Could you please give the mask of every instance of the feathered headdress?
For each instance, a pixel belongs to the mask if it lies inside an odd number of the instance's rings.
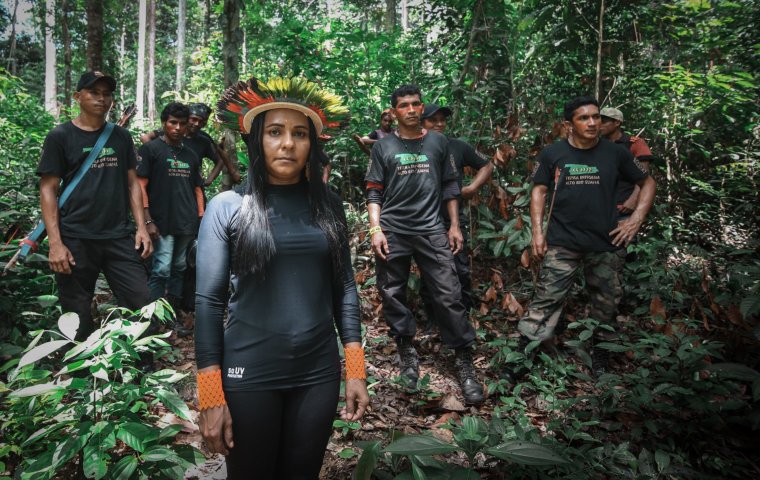
[[[323,130],[339,128],[347,123],[349,116],[349,109],[342,104],[342,98],[301,77],[286,78],[274,77],[264,82],[252,76],[248,81],[238,83],[227,88],[218,103],[216,117],[225,127],[245,133],[249,133],[251,124],[255,116],[263,112],[274,109],[285,108],[300,111],[309,117],[315,125],[317,136],[323,136]]]

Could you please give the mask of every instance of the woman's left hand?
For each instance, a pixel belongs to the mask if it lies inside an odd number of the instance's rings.
[[[366,381],[362,379],[350,379],[345,382],[346,405],[341,411],[341,418],[345,421],[358,421],[364,414],[370,402],[369,396],[366,385]]]

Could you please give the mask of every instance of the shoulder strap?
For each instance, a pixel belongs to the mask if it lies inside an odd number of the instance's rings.
[[[102,150],[114,129],[114,123],[107,122],[104,130],[98,138],[94,146],[75,175],[59,197],[58,204],[59,209],[64,204],[83,177],[89,169],[94,161]],[[30,252],[37,250],[37,242],[44,237],[45,231],[45,226],[43,221],[39,220],[33,231],[22,241],[21,248],[18,255],[18,259],[23,262]]]
[[[62,207],[73,191],[92,165],[102,150],[114,129],[114,123],[107,122],[104,130],[100,135],[91,151],[75,175],[66,187],[60,196],[58,202],[59,208]]]

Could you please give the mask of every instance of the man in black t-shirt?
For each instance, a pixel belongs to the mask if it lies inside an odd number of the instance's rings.
[[[476,379],[470,351],[476,337],[461,300],[461,287],[457,278],[454,257],[461,250],[463,241],[458,219],[458,201],[459,191],[455,167],[446,136],[421,129],[420,118],[424,107],[419,88],[413,85],[405,85],[393,92],[391,101],[399,126],[398,131],[374,143],[366,177],[371,241],[376,257],[377,285],[383,300],[383,314],[398,345],[402,377],[416,387],[419,376],[419,364],[416,351],[412,343],[416,330],[414,318],[406,303],[406,291],[411,259],[415,259],[431,292],[434,302],[433,306],[443,342],[456,352],[456,367],[465,400],[476,405],[484,400],[482,387]],[[440,213],[441,201],[446,202],[452,220],[449,230],[445,230]]]
[[[148,232],[157,245],[148,284],[151,301],[166,296],[172,304],[177,305],[182,293],[182,280],[186,265],[187,250],[197,234],[199,222],[204,207],[201,186],[203,182],[200,172],[200,158],[183,143],[189,112],[188,108],[180,103],[172,102],[163,109],[161,116],[163,135],[140,147],[138,154],[140,161],[137,171],[143,191],[144,214]]]
[[[361,138],[362,143],[371,146],[379,140],[389,135],[393,134],[394,130],[392,127],[393,123],[393,114],[390,109],[386,109],[381,113],[380,120],[380,128],[373,131]]]
[[[112,104],[116,81],[111,77],[97,71],[85,73],[80,77],[74,97],[80,111],[76,118],[52,129],[45,140],[37,172],[41,176],[40,189],[41,208],[49,243],[49,266],[55,273],[63,312],[74,312],[79,315],[80,323],[76,338],[83,341],[94,329],[91,313],[91,304],[98,275],[103,272],[120,305],[134,310],[148,303],[147,278],[142,260],[151,255],[153,247],[144,223],[140,189],[135,169],[136,165],[133,142],[126,129],[116,126],[95,160],[60,210],[57,203],[61,179],[64,187],[72,180],[105,128],[107,114]],[[130,210],[137,224],[136,234],[129,216]]]
[[[200,159],[208,158],[214,163],[214,167],[204,181],[204,186],[210,186],[217,177],[225,166],[230,174],[231,183],[238,184],[241,180],[241,176],[224,151],[217,147],[212,137],[204,129],[213,110],[204,103],[195,103],[189,105],[190,114],[186,130],[185,145],[193,150]],[[162,129],[156,129],[140,136],[140,141],[145,144],[159,137],[163,133]]]
[[[604,325],[612,324],[622,293],[619,279],[615,273],[618,264],[624,260],[624,248],[636,235],[652,205],[656,182],[635,164],[632,155],[625,149],[599,137],[600,114],[597,101],[590,97],[580,97],[565,105],[564,114],[570,137],[544,148],[537,158],[533,179],[534,185],[531,193],[532,255],[544,260],[534,296],[528,311],[517,325],[521,335],[521,348],[530,340],[547,340],[553,337],[567,295],[579,270],[583,269],[587,289],[591,298],[590,317]],[[617,223],[616,190],[620,178],[639,185],[641,192],[637,205],[630,218],[623,222]],[[593,369],[598,373],[606,368],[607,350],[592,349]],[[553,190],[553,207],[544,232],[543,218],[548,190]],[[506,370],[505,375],[515,379],[518,375]],[[597,336],[602,336],[604,329],[596,329]]]
[[[469,254],[467,249],[469,224],[468,216],[463,202],[473,197],[483,185],[490,180],[494,166],[485,156],[478,152],[469,144],[456,138],[449,138],[449,150],[454,159],[458,176],[458,183],[461,193],[461,200],[459,204],[459,223],[464,239],[463,248],[455,257],[457,272],[462,289],[462,301],[468,313],[475,304],[472,294],[472,289]],[[447,119],[451,114],[451,110],[447,107],[441,107],[435,104],[426,104],[421,118],[423,128],[446,135]],[[423,281],[420,291],[428,317],[433,320],[432,304],[429,292]],[[469,167],[477,172],[467,186],[463,185],[464,167]],[[450,228],[450,220],[446,206],[442,204],[441,213],[446,228]]]

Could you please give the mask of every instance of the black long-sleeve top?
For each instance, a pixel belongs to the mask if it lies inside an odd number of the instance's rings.
[[[304,182],[296,185],[267,185],[266,190],[268,216],[276,248],[263,276],[248,274],[240,276],[231,273],[238,217],[243,196],[231,190],[212,198],[201,225],[198,240],[195,347],[198,369],[217,364],[221,365],[224,390],[251,391],[317,384],[338,378],[340,370],[335,330],[337,325],[343,344],[361,340],[358,298],[347,243],[342,253],[344,269],[340,285],[333,281],[331,257],[326,236],[310,219],[308,184]],[[228,307],[228,320],[223,321]],[[341,204],[334,194],[332,200]]]

